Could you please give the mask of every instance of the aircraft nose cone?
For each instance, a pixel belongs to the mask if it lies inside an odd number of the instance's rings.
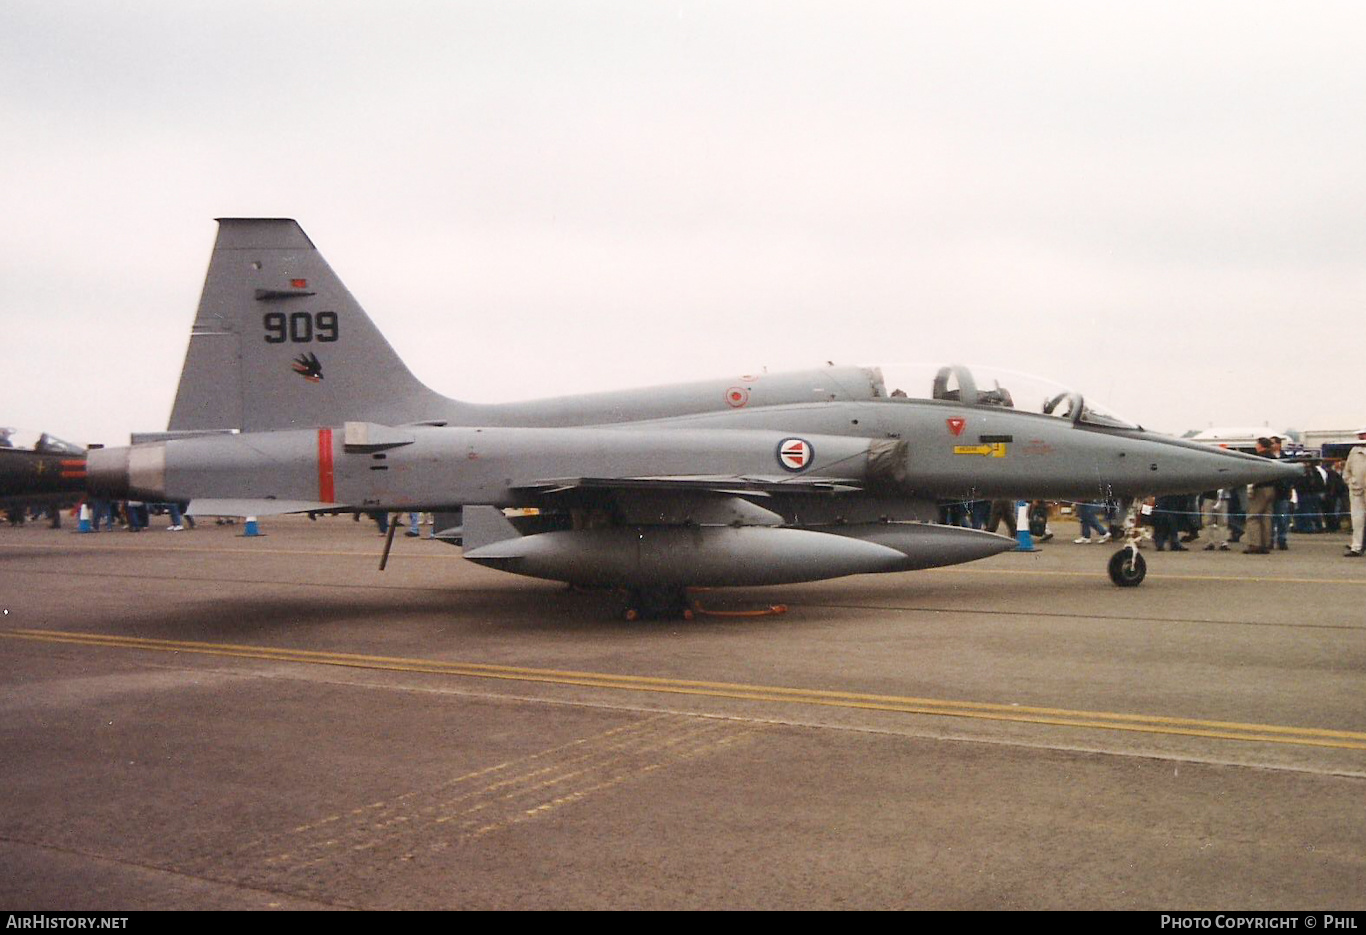
[[[1234,451],[1181,441],[1167,440],[1159,446],[1150,450],[1151,468],[1146,474],[1148,493],[1193,493],[1199,491],[1292,480],[1300,475],[1303,468],[1299,465]]]
[[[1303,465],[1253,456],[1249,456],[1243,461],[1231,473],[1242,478],[1238,483],[1248,483],[1253,484],[1283,481],[1292,481],[1302,475]]]

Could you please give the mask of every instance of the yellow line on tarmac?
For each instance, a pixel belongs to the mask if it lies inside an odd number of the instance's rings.
[[[413,659],[256,646],[138,638],[99,634],[24,629],[0,631],[0,636],[32,641],[166,652],[186,652],[292,663],[420,673],[469,678],[485,678],[642,692],[677,694],[766,702],[787,703],[1071,727],[1360,750],[1366,750],[1366,732],[1294,727],[1185,718],[847,692],[523,667],[468,662]]]
[[[1334,585],[1362,586],[1366,584],[1366,579],[1301,578],[1295,577],[1271,577],[1257,576],[1253,577],[1210,575],[1178,575],[1162,574],[1157,577],[1164,580],[1171,579],[1180,580],[1246,582],[1278,584],[1292,583],[1297,584]]]

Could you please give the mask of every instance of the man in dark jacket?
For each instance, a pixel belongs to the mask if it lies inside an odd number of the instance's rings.
[[[1303,467],[1303,475],[1293,482],[1297,503],[1293,524],[1294,532],[1311,534],[1323,532],[1324,527],[1322,508],[1322,499],[1327,485],[1320,466],[1315,463],[1306,463]]]
[[[1287,550],[1292,508],[1293,481],[1284,480],[1274,483],[1275,497],[1272,512],[1272,538],[1276,549]],[[1271,436],[1271,458],[1283,459],[1281,436]]]
[[[1323,497],[1323,512],[1326,529],[1331,532],[1337,532],[1341,530],[1345,518],[1348,514],[1349,502],[1347,486],[1341,475],[1343,464],[1339,461],[1325,462],[1325,491]]]

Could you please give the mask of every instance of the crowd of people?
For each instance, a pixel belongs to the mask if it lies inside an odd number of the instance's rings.
[[[58,529],[62,527],[62,510],[55,505],[15,503],[0,503],[0,511],[5,522],[12,526],[21,526],[31,522],[47,520],[51,528]]]
[[[119,530],[137,533],[151,527],[151,516],[164,515],[168,520],[167,531],[177,532],[195,528],[195,519],[184,512],[186,504],[173,502],[153,503],[138,501],[109,501],[92,499],[86,502],[90,532]],[[5,519],[11,526],[22,526],[29,522],[46,519],[54,530],[62,528],[62,510],[50,505],[8,506],[0,505]],[[433,525],[432,513],[407,512],[396,515],[396,520],[407,527],[404,536],[420,537],[420,525]],[[383,511],[364,511],[364,515],[373,520],[381,534],[387,534],[391,515]],[[234,519],[218,518],[217,524],[234,523]],[[359,520],[362,514],[356,511],[352,519]],[[78,516],[79,507],[68,511]],[[318,514],[310,513],[310,518],[316,519]],[[435,537],[435,530],[428,537]]]
[[[121,529],[131,532],[139,532],[150,528],[152,515],[164,515],[168,517],[167,531],[179,532],[196,527],[194,518],[184,514],[185,504],[173,502],[151,503],[136,500],[118,501],[92,499],[87,502],[90,532],[109,531]]]

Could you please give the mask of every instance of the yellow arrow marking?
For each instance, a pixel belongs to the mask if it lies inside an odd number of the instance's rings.
[[[1007,447],[1005,442],[995,443],[971,446],[955,446],[953,450],[955,455],[979,455],[1000,458],[1006,457]]]

